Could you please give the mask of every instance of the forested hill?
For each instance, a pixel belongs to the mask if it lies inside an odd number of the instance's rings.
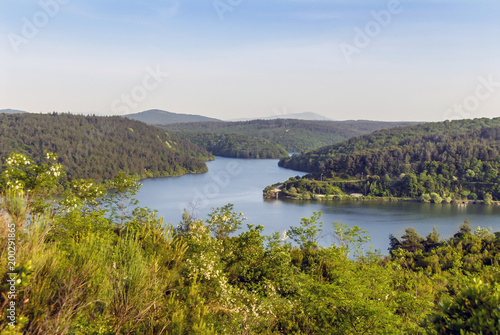
[[[352,174],[356,172],[363,172],[365,168],[377,174],[389,172],[388,167],[392,167],[399,162],[407,163],[417,160],[431,160],[438,159],[441,154],[446,155],[445,160],[455,161],[455,159],[465,158],[498,156],[498,139],[497,132],[500,126],[500,118],[491,119],[483,118],[483,119],[449,121],[437,123],[431,123],[380,130],[342,142],[281,160],[279,165],[285,167],[307,172],[318,172],[327,167],[331,167],[334,162],[346,161],[347,174]],[[374,160],[352,161],[348,158],[368,158],[368,156],[382,160]],[[487,148],[490,143],[493,148]]]
[[[209,133],[187,132],[173,133],[185,140],[196,144],[216,156],[235,158],[256,159],[276,159],[290,155],[287,151],[280,145],[265,139],[236,134],[217,134]]]
[[[493,199],[500,199],[500,178],[497,173],[500,168],[500,118],[490,119],[483,119],[449,121],[383,130],[351,139],[345,142],[329,146],[280,160],[279,166],[303,171],[321,173],[327,178],[339,178],[357,180],[362,187],[359,191],[373,195],[396,196],[409,196],[414,197],[434,192],[441,196],[460,197],[473,194],[472,199],[479,195],[493,194]]]
[[[352,137],[372,132],[376,130],[411,124],[411,122],[389,122],[367,121],[313,121],[290,119],[277,119],[273,120],[259,120],[232,122],[200,122],[162,125],[158,125],[163,129],[170,131],[224,134],[234,134],[260,138],[273,142],[283,147],[290,152],[298,152],[311,149],[319,148],[326,145],[339,142]]]
[[[113,178],[118,172],[122,171],[143,176],[166,176],[205,172],[207,168],[204,161],[211,158],[210,154],[197,146],[169,134],[155,127],[136,121],[120,117],[101,117],[53,113],[55,114],[0,114],[0,157],[4,158],[12,152],[23,153],[39,161],[45,150],[59,155],[59,162],[67,168],[67,179],[90,178],[99,182],[105,179]]]

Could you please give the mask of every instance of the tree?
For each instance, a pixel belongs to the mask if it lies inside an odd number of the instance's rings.
[[[400,248],[401,248],[401,242],[392,234],[389,235],[389,240],[390,246],[388,249],[391,253],[392,255],[392,251],[396,250]]]
[[[470,226],[469,221],[467,218],[461,226],[460,225],[459,231],[452,237],[456,240],[461,240],[465,238],[467,236],[471,236],[471,230]]]
[[[215,209],[212,208],[212,212],[209,214],[209,218],[206,221],[208,227],[216,239],[221,240],[228,238],[228,236],[238,230],[242,226],[242,221],[246,219],[243,215],[243,213],[239,213],[233,212],[234,204],[228,204],[222,207],[218,207]]]
[[[401,244],[401,248],[411,252],[415,252],[418,250],[422,250],[424,247],[422,243],[423,242],[423,238],[419,236],[419,235],[414,228],[408,228],[405,230],[405,234],[401,237],[402,241]]]
[[[426,239],[423,244],[424,246],[425,251],[428,252],[431,250],[436,248],[441,245],[440,240],[440,235],[437,231],[435,226],[434,225],[433,230],[433,231],[426,236]]]
[[[314,249],[318,248],[318,235],[322,230],[323,222],[318,221],[321,219],[322,213],[320,212],[313,212],[313,215],[309,218],[302,217],[299,227],[291,227],[288,233],[289,237],[298,244],[301,249]]]
[[[412,173],[405,175],[403,178],[404,190],[406,194],[415,199],[418,195],[418,181],[416,175],[413,173]]]
[[[369,231],[363,230],[357,226],[349,227],[346,225],[335,222],[333,223],[334,229],[334,236],[338,242],[341,248],[345,250],[345,254],[349,256],[351,245],[354,247],[355,254],[359,253],[360,250],[363,244],[370,241],[370,237],[366,235]]]
[[[114,222],[121,228],[123,228],[125,222],[133,217],[131,212],[132,208],[138,204],[138,200],[134,198],[142,185],[138,180],[139,178],[135,176],[130,176],[120,172],[114,179],[107,182],[107,186],[112,190],[108,194],[108,199],[107,206],[109,211],[110,219]]]

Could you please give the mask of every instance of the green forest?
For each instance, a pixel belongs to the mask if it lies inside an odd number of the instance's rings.
[[[276,159],[288,156],[288,152],[280,145],[265,139],[235,134],[219,134],[211,133],[189,132],[179,132],[174,134],[180,138],[195,144],[216,156],[251,159]]]
[[[224,134],[233,134],[268,140],[281,146],[289,152],[299,152],[318,148],[345,140],[354,136],[365,134],[376,130],[404,125],[413,124],[409,122],[350,121],[313,121],[289,119],[277,119],[273,120],[261,120],[230,122],[200,122],[163,125],[157,125],[166,131]]]
[[[262,235],[263,227],[250,224],[231,204],[215,209],[204,219],[194,219],[186,211],[180,223],[168,224],[147,208],[140,207],[135,198],[140,186],[137,179],[121,173],[104,185],[83,178],[61,185],[64,168],[59,164],[55,154],[49,153],[39,165],[23,154],[12,154],[5,160],[2,175],[0,265],[0,334],[142,334],[493,334],[500,332],[500,234],[465,222],[453,237],[443,240],[436,229],[421,238],[411,226],[402,237],[389,236],[390,253],[387,257],[363,247],[369,240],[369,232],[337,223],[323,223],[320,212],[296,222],[286,231],[267,236]],[[318,240],[326,224],[333,224],[335,243],[329,246],[321,246]],[[15,260],[9,260],[11,249],[15,247]],[[105,193],[105,188],[113,188],[115,192]]]
[[[210,153],[191,143],[144,123],[120,117],[105,117],[64,114],[27,114],[0,114],[0,158],[4,158],[14,152],[28,155],[36,162],[40,162],[47,151],[57,153],[58,162],[66,167],[66,179],[71,180],[81,178],[92,179],[97,182],[113,178],[121,171],[148,177],[181,175],[188,173],[207,172],[205,161],[214,158]]]
[[[359,193],[366,196],[419,198],[427,202],[474,200],[479,199],[489,203],[493,200],[500,201],[500,177],[498,173],[500,166],[500,118],[492,119],[482,119],[451,121],[424,124],[377,131],[371,134],[356,137],[344,142],[281,159],[279,165],[287,168],[309,172],[304,181],[295,178],[286,182],[284,193],[300,193],[323,194]]]

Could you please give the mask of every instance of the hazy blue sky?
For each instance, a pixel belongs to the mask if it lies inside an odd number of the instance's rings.
[[[496,0],[233,0],[0,0],[0,108],[13,108],[36,112],[53,112],[93,113],[105,115],[131,113],[156,108],[179,113],[199,114],[225,119],[303,112],[315,112],[334,119],[420,120],[440,121],[447,118],[490,117],[500,116],[500,1]]]

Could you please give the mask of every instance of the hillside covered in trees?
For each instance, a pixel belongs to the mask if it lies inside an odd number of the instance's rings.
[[[313,173],[305,179],[326,181],[332,186],[339,186],[345,191],[377,196],[420,197],[425,201],[439,202],[443,200],[466,199],[475,200],[480,198],[486,201],[500,200],[500,177],[498,173],[500,166],[500,118],[492,119],[482,119],[438,122],[383,130],[353,138],[347,141],[282,159],[278,165],[288,168]]]
[[[181,222],[173,225],[165,223],[147,208],[136,207],[134,196],[140,187],[135,179],[120,175],[110,182],[117,191],[106,194],[103,186],[87,180],[72,181],[60,197],[50,199],[51,190],[61,188],[59,166],[49,152],[47,163],[35,167],[25,155],[13,154],[6,160],[7,168],[1,174],[2,179],[11,182],[1,189],[0,242],[0,328],[1,334],[102,334],[339,334],[497,334],[500,330],[500,235],[480,226],[472,230],[467,221],[452,238],[442,240],[436,228],[425,237],[420,236],[410,227],[402,237],[390,236],[390,257],[362,250],[363,244],[370,240],[367,231],[333,222],[335,244],[322,248],[317,242],[324,226],[320,211],[291,224],[290,230],[267,236],[262,235],[263,227],[248,224],[246,231],[239,230],[246,219],[230,204],[212,210],[206,219],[193,219],[186,211]],[[17,173],[32,170],[48,176],[45,180]],[[44,206],[32,206],[33,202],[45,202]],[[16,252],[12,262],[12,244]]]
[[[63,114],[30,114],[0,114],[0,157],[4,158],[13,152],[27,154],[38,163],[44,156],[45,151],[57,153],[59,162],[67,168],[67,178],[70,180],[78,178],[92,178],[95,182],[113,178],[120,172],[128,172],[146,177],[180,175],[187,173],[207,172],[205,161],[212,158],[211,154],[197,146],[169,134],[155,127],[121,117],[104,117]]]
[[[229,133],[229,134],[202,133],[196,132],[179,132],[174,134],[180,138],[195,144],[216,156],[251,159],[278,159],[289,155],[287,151],[280,145],[265,139],[254,137]]]
[[[234,122],[205,122],[185,123],[165,125],[157,125],[168,131],[242,135],[257,138],[264,139],[282,146],[289,152],[298,152],[317,148],[339,142],[354,136],[365,134],[377,130],[404,125],[413,124],[410,122],[390,122],[368,121],[313,121],[290,119],[276,119],[272,120],[258,120]]]

